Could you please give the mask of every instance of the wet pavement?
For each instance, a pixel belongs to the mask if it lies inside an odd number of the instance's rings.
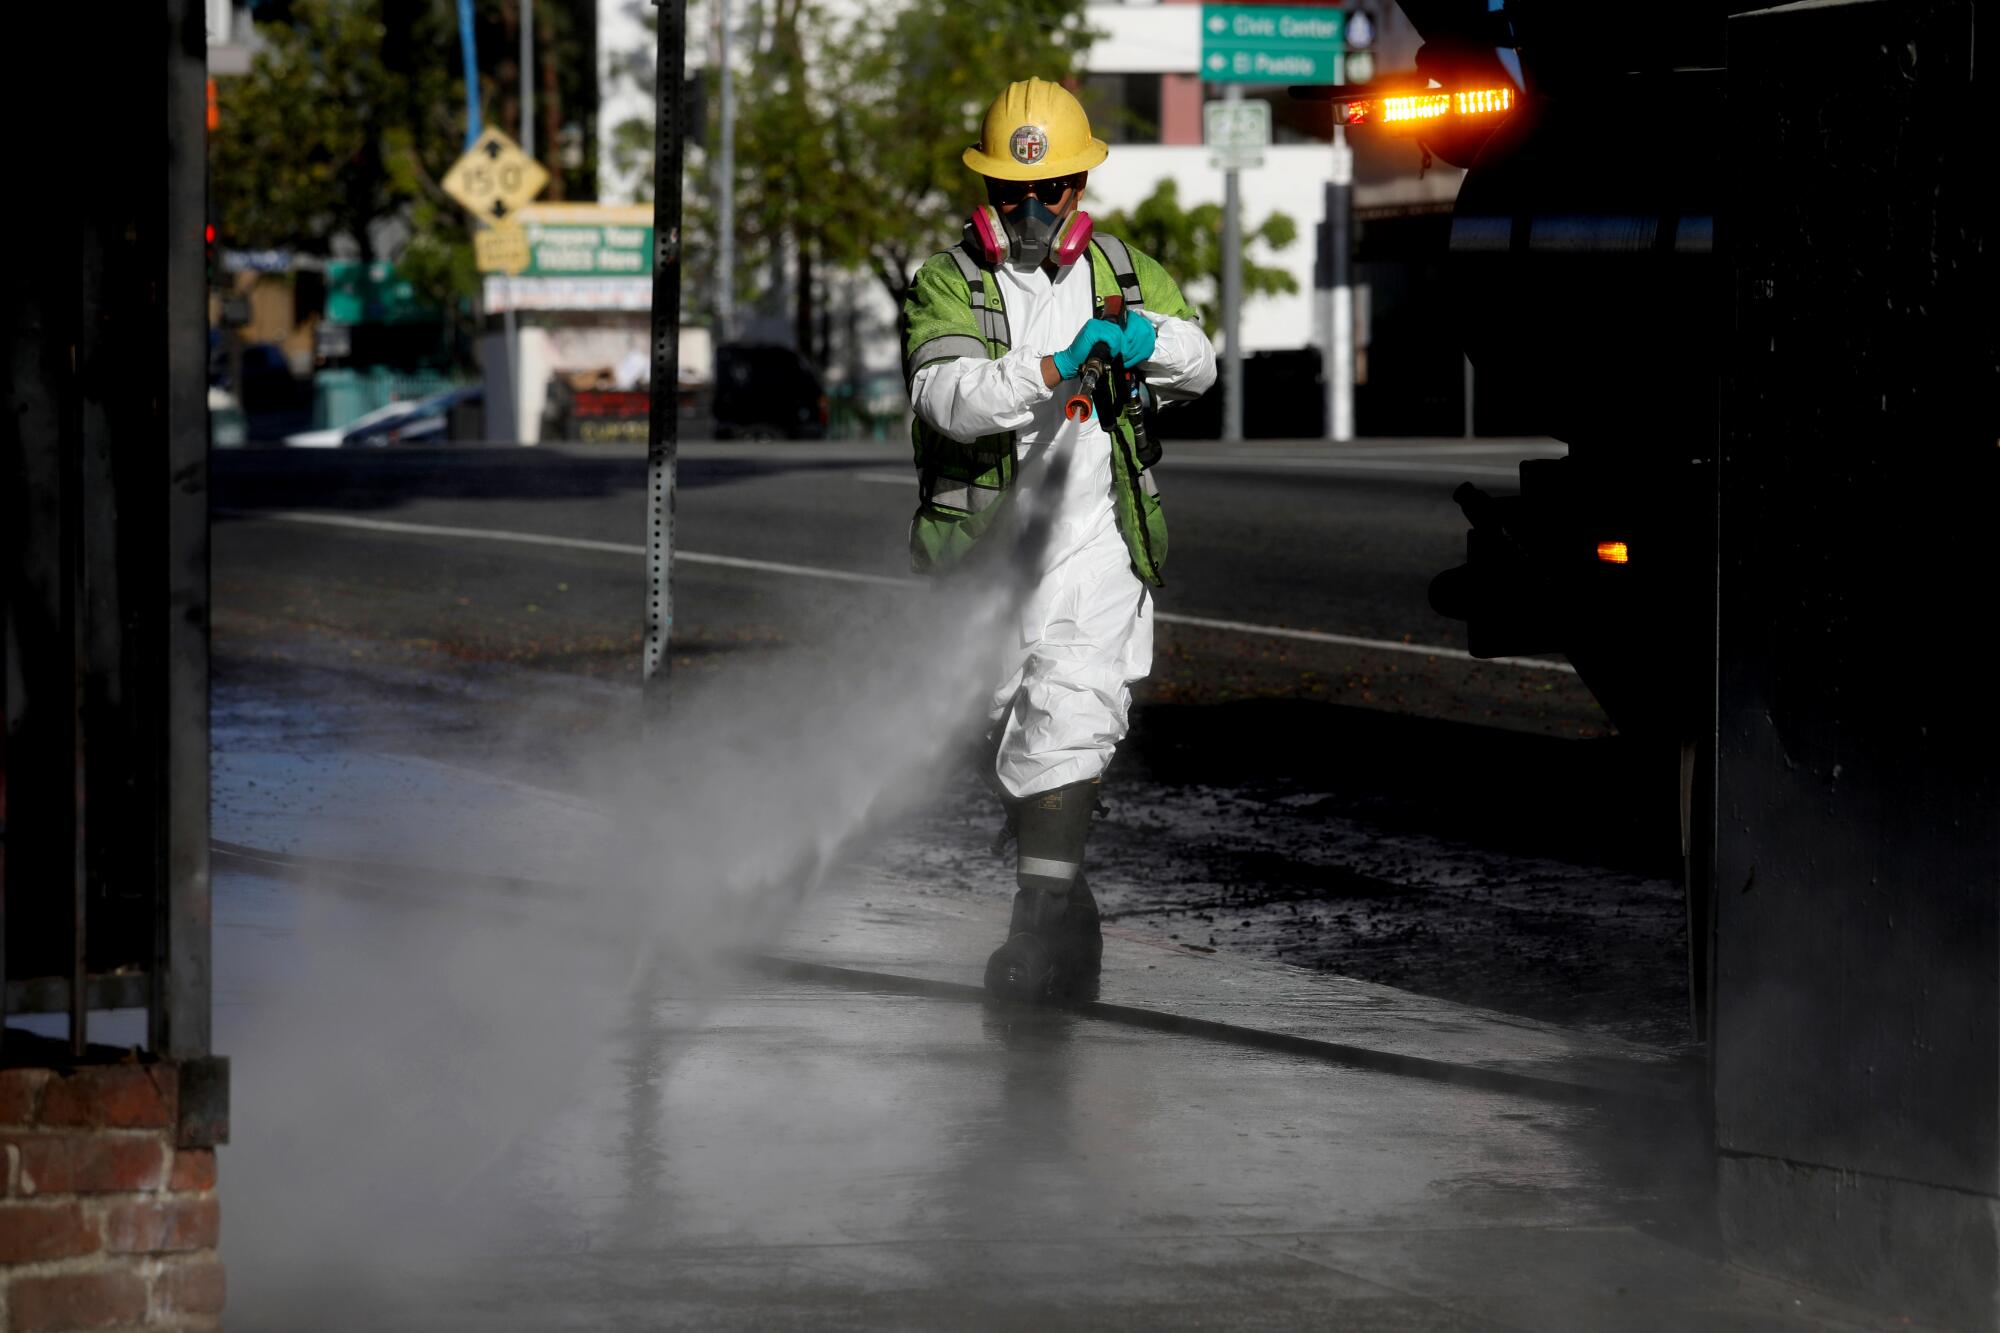
[[[1112,928],[1103,1004],[1076,1014],[991,1006],[970,985],[1004,905],[941,894],[848,863],[745,971],[668,949],[635,966],[615,908],[574,881],[607,825],[579,798],[470,766],[361,747],[337,714],[238,693],[217,710],[216,837],[244,850],[220,856],[217,880],[217,1048],[236,1057],[237,1137],[226,1158],[233,1318],[247,1328],[1059,1328],[1738,1329],[1907,1327],[1720,1264],[1710,1224],[1708,1144],[1686,1068],[1657,1048]]]
[[[1686,1048],[1672,818],[1672,764],[1609,737],[1575,678],[1414,653],[1229,635],[1173,624],[1111,776],[1089,871],[1108,918],[1103,999],[1064,1013],[993,1007],[975,984],[1012,894],[989,799],[969,774],[903,776],[882,790],[905,804],[838,855],[795,912],[798,882],[726,873],[831,850],[810,819],[830,783],[824,705],[847,697],[855,634],[884,638],[881,592],[700,565],[683,574],[675,629],[676,717],[702,717],[714,779],[713,831],[668,819],[629,674],[640,566],[624,554],[450,536],[462,526],[573,538],[631,537],[632,458],[424,472],[423,481],[278,468],[273,491],[230,502],[371,511],[437,527],[427,535],[238,516],[216,528],[216,1048],[235,1059],[235,1139],[224,1159],[232,1325],[252,1329],[980,1328],[1909,1328],[1725,1266],[1716,1255],[1702,1067]],[[1434,562],[1458,550],[1460,520],[1423,517],[1438,471],[1351,489],[1238,475],[1227,461],[1183,479],[1182,527],[1217,552],[1281,491],[1284,540],[1190,572],[1183,610],[1229,615],[1245,570],[1266,570],[1274,616],[1310,557],[1324,623],[1393,638]],[[817,453],[798,468],[691,467],[686,510],[716,546],[749,515],[791,544],[763,554],[891,572],[905,497],[868,467],[823,467]],[[777,680],[780,657],[803,667],[806,690],[713,689],[719,681]],[[644,836],[663,826],[709,848],[690,860]]]

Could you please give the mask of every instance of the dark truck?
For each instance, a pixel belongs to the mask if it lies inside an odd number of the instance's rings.
[[[1445,269],[1465,353],[1478,371],[1483,403],[1499,398],[1509,420],[1567,443],[1568,456],[1522,463],[1518,494],[1493,495],[1467,482],[1454,494],[1471,524],[1465,565],[1438,574],[1429,596],[1438,613],[1467,623],[1470,650],[1479,657],[1565,655],[1621,733],[1656,753],[1661,772],[1680,762],[1682,841],[1689,891],[1691,992],[1699,1031],[1706,1027],[1708,893],[1693,812],[1705,808],[1713,722],[1715,481],[1725,300],[1716,253],[1715,218],[1724,127],[1724,37],[1729,15],[1754,6],[1707,0],[1671,6],[1607,6],[1564,0],[1488,5],[1486,0],[1403,0],[1402,7],[1423,38],[1415,79],[1369,88],[1294,91],[1331,99],[1350,132],[1411,134],[1432,156],[1467,170],[1454,206]]]
[[[1401,0],[1424,39],[1422,89],[1345,91],[1349,123],[1416,121],[1433,154],[1468,168],[1452,217],[1448,274],[1482,392],[1506,383],[1570,456],[1523,464],[1518,495],[1459,491],[1472,526],[1465,564],[1435,581],[1433,604],[1467,622],[1475,654],[1566,654],[1620,729],[1681,765],[1693,994],[1708,1043],[1704,1108],[1714,1141],[1714,1229],[1733,1263],[1810,1281],[1903,1316],[1956,1328],[2000,1329],[2000,1073],[2000,696],[1978,637],[1994,602],[1993,498],[2000,483],[2000,210],[1994,209],[1996,48],[1989,6],[1966,0],[1826,0],[1770,5],[1533,0]]]
[[[722,440],[818,440],[826,437],[830,402],[818,374],[797,350],[778,345],[724,344],[716,348],[712,410],[715,438]]]

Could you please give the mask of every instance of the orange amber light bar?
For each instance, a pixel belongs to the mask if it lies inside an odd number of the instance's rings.
[[[1452,109],[1452,98],[1450,94],[1436,93],[1387,97],[1381,99],[1382,111],[1380,117],[1381,123],[1391,124],[1433,120],[1443,116]]]
[[[1516,96],[1514,88],[1504,87],[1455,91],[1436,90],[1348,100],[1336,103],[1335,116],[1337,123],[1348,125],[1379,125],[1404,129],[1435,123],[1448,116],[1475,117],[1499,114],[1511,109]]]
[[[1597,557],[1601,562],[1620,565],[1629,564],[1630,557],[1628,543],[1621,541],[1599,542],[1596,547]]]
[[[1453,110],[1460,115],[1475,115],[1502,112],[1511,109],[1514,93],[1510,87],[1455,92]]]

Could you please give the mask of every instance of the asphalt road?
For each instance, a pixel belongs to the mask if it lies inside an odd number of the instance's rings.
[[[1153,678],[1137,691],[1132,731],[1106,784],[1115,808],[1093,843],[1093,877],[1108,918],[1200,950],[1232,948],[1462,1000],[1675,1044],[1684,1040],[1682,911],[1678,891],[1677,758],[1615,736],[1576,676],[1557,663],[1479,663],[1463,656],[1462,628],[1428,609],[1428,580],[1462,557],[1465,522],[1448,496],[1463,478],[1505,491],[1519,459],[1553,452],[1547,443],[1453,442],[1177,448],[1160,470],[1173,538]],[[355,745],[434,755],[551,786],[586,776],[593,736],[634,706],[644,592],[645,467],[641,450],[603,446],[471,451],[244,451],[215,459],[213,581],[218,683],[225,713],[272,693],[326,700]],[[951,614],[910,581],[903,543],[915,490],[902,447],[691,445],[679,465],[672,659],[676,692],[821,663],[837,674],[854,635],[894,637],[918,607]],[[920,872],[943,892],[1005,893],[1006,872],[983,850],[993,834],[991,804],[970,778],[880,860],[877,873]]]
[[[1574,737],[1601,734],[1607,725],[1587,694],[1568,673],[1462,662],[1463,627],[1431,612],[1425,594],[1431,576],[1462,558],[1464,522],[1448,493],[1464,477],[1505,487],[1517,460],[1553,450],[1536,442],[1400,442],[1367,446],[1181,446],[1160,469],[1173,538],[1156,683],[1143,698],[1198,702],[1292,694]],[[644,570],[634,552],[522,541],[534,537],[636,548],[644,539],[644,459],[630,446],[475,452],[258,452],[218,458],[217,606],[295,629],[431,645],[452,657],[505,659],[612,675],[632,673]],[[907,578],[904,538],[915,487],[901,446],[689,446],[679,468],[674,642],[685,665],[723,645],[798,643],[879,607],[894,589],[809,574]],[[798,566],[790,573],[703,563],[716,557]],[[1395,649],[1406,644],[1450,650],[1438,656]]]

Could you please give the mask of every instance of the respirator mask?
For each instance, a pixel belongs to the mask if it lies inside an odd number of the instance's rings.
[[[1032,188],[1024,188],[1021,202],[1007,215],[991,204],[982,205],[975,210],[968,226],[975,249],[991,264],[1010,263],[1030,269],[1049,261],[1062,268],[1074,262],[1083,252],[1091,237],[1092,223],[1089,215],[1078,207],[1061,216],[1052,211]]]

